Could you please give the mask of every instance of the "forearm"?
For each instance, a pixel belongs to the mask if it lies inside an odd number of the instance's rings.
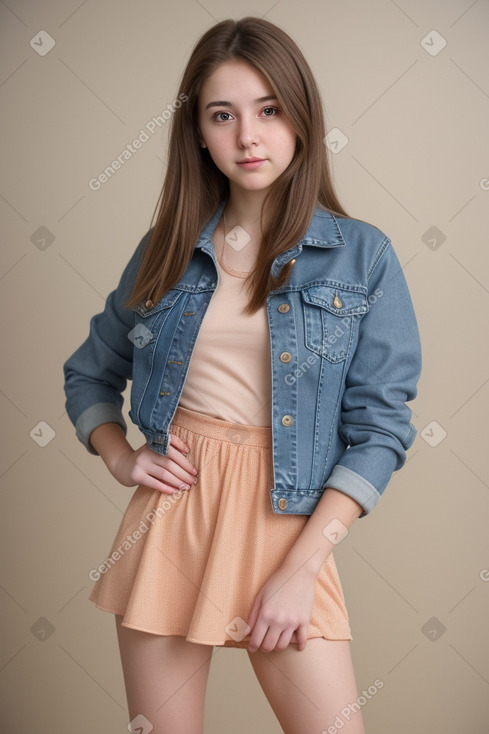
[[[294,572],[299,570],[315,579],[329,554],[345,535],[355,520],[362,514],[363,510],[361,505],[343,492],[332,488],[326,488],[322,496],[297,539],[285,558],[282,565],[287,566]]]
[[[123,428],[117,423],[110,422],[99,425],[91,433],[89,439],[90,443],[102,458],[110,472],[123,454],[133,451],[132,447],[126,439]]]

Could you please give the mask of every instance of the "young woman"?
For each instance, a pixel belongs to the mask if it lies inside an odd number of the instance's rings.
[[[414,398],[420,370],[420,347],[416,321],[406,282],[390,240],[378,228],[347,216],[335,194],[328,168],[321,98],[303,55],[287,34],[266,20],[249,17],[217,23],[199,40],[188,63],[173,110],[167,172],[155,224],[142,239],[102,312],[91,319],[89,337],[64,364],[67,412],[88,452],[100,455],[113,476],[124,486],[137,485],[108,557],[92,577],[96,582],[90,598],[101,609],[114,613],[133,732],[149,721],[157,734],[195,734],[202,732],[205,689],[214,645],[246,648],[260,684],[286,734],[320,731],[362,734],[364,730],[350,652],[351,633],[345,602],[332,551],[358,517],[365,517],[378,502],[393,472],[402,466],[416,434],[406,402]],[[127,441],[121,394],[132,378],[130,418],[144,434],[145,443],[135,450]]]

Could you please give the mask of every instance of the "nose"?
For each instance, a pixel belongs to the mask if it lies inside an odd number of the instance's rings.
[[[239,124],[237,140],[239,146],[243,148],[248,148],[253,145],[257,145],[259,142],[258,122],[254,116],[243,116]]]

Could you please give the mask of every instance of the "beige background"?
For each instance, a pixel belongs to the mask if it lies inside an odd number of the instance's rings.
[[[489,653],[487,624],[489,605],[487,398],[489,378],[487,356],[489,162],[487,144],[489,121],[488,0],[316,0],[135,2],[60,0],[0,2],[2,68],[0,78],[2,117],[0,212],[3,224],[2,260],[0,269],[3,336],[1,497],[3,518],[0,600],[5,633],[1,651],[2,729],[13,734],[127,732],[125,696],[112,615],[98,611],[87,599],[92,584],[87,574],[105,558],[133,489],[120,487],[97,457],[89,455],[77,440],[64,408],[62,363],[86,338],[90,316],[100,311],[149,223],[163,179],[165,128],[160,129],[98,192],[87,186],[139,133],[140,129],[174,100],[180,76],[196,39],[217,20],[250,14],[267,16],[296,38],[316,74],[325,102],[328,129],[339,128],[350,142],[331,157],[340,195],[349,213],[374,223],[392,238],[413,295],[424,348],[424,370],[412,419],[420,432],[404,470],[395,476],[375,512],[355,524],[335,553],[350,614],[354,639],[352,646],[359,692],[380,678],[385,685],[362,707],[368,734],[459,733],[483,734],[488,731]],[[253,674],[245,651],[215,649],[208,688],[205,733],[272,734],[281,730]],[[47,30],[56,45],[42,58],[29,42]],[[39,422],[46,422],[55,435],[45,447],[38,445]],[[142,436],[130,421],[130,442],[141,446]],[[55,239],[50,244],[39,227],[46,227]]]

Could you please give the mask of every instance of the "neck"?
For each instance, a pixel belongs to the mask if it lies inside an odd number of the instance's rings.
[[[239,225],[251,234],[260,232],[260,220],[263,202],[265,198],[267,191],[243,191],[241,188],[238,192],[231,184],[229,198],[225,208],[226,214],[226,220],[229,228]]]

